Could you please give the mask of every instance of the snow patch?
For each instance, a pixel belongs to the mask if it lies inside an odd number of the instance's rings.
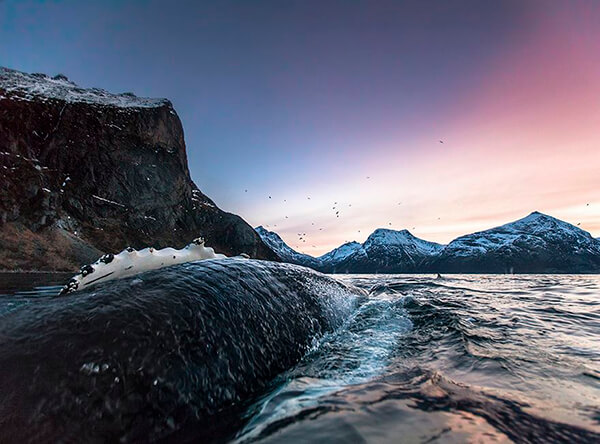
[[[92,195],[92,197],[100,201],[114,205],[121,206],[119,207],[126,208],[126,206],[120,203],[104,198],[101,197],[96,195]],[[64,185],[63,186],[67,183],[66,182],[62,184]]]
[[[70,103],[85,103],[126,108],[153,108],[172,105],[167,99],[161,99],[137,97],[131,93],[113,94],[98,88],[83,89],[63,76],[50,77],[44,74],[29,74],[6,68],[0,66],[0,88],[12,100],[32,101],[34,99],[44,101],[51,99],[61,100]],[[2,98],[7,98],[3,94]]]

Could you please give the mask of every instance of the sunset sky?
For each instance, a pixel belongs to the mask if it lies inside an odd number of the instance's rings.
[[[199,188],[222,208],[243,216],[252,226],[263,225],[279,233],[292,247],[317,256],[348,240],[364,241],[375,228],[407,229],[421,238],[445,243],[462,234],[489,228],[524,216],[535,210],[555,216],[600,236],[600,1],[341,1],[173,2],[167,11],[161,1],[102,2],[60,1],[32,2],[0,0],[0,65],[28,72],[63,73],[82,86],[103,88],[115,92],[132,91],[141,96],[169,97],[184,125],[191,173]],[[307,243],[297,243],[298,233],[307,233]]]

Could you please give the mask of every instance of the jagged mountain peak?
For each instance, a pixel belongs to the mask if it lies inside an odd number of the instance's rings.
[[[374,247],[398,247],[407,248],[420,254],[427,255],[431,254],[442,249],[443,245],[421,239],[415,236],[409,231],[405,229],[399,231],[385,228],[378,228],[368,237],[363,246],[367,251]]]
[[[291,263],[304,265],[315,268],[319,262],[313,257],[299,252],[288,246],[284,240],[275,232],[267,229],[261,225],[254,228],[264,243],[280,257],[283,261]]]
[[[318,258],[323,263],[334,261],[340,261],[350,256],[356,252],[362,249],[362,245],[355,241],[350,241],[352,242],[347,242],[338,247],[323,255]]]
[[[496,227],[458,237],[445,246],[420,239],[407,230],[396,230],[381,228],[374,230],[364,243],[348,242],[316,259],[311,257],[312,265],[321,271],[370,273],[375,272],[482,272],[491,273],[518,272],[600,272],[600,241],[578,227],[538,211],[534,211],[521,219]]]
[[[418,239],[411,233],[406,229],[400,230],[396,230],[384,228],[377,228],[368,237],[366,242],[369,242],[369,240],[381,240],[391,242],[403,240],[408,239]]]
[[[497,227],[460,237],[459,239],[469,236],[483,236],[493,233],[520,234],[535,235],[547,237],[579,237],[592,238],[591,234],[574,225],[538,211],[535,211],[520,219]]]
[[[504,225],[520,223],[532,223],[549,222],[566,225],[571,225],[566,222],[560,220],[556,218],[538,211],[533,211],[528,215],[522,218],[510,223]]]
[[[573,225],[535,210],[521,219],[490,229],[462,236],[450,242],[440,255],[435,258],[431,266],[434,271],[467,272],[597,272],[600,268],[600,244],[587,232]]]

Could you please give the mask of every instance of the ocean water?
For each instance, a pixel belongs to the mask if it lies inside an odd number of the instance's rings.
[[[91,439],[263,442],[600,442],[600,276],[584,275],[336,275],[331,279],[298,267],[260,264],[256,261],[220,263],[209,261],[149,273],[62,299],[53,297],[58,279],[50,275],[36,281],[14,274],[10,283],[0,275],[0,388],[19,394],[20,379],[44,379],[36,391],[29,381],[23,385],[36,399],[16,407],[15,424],[33,424],[34,434],[22,434],[20,427],[0,421],[0,427],[27,441],[67,436]],[[8,410],[7,396],[0,403],[0,414]],[[62,354],[68,354],[72,365],[59,363]],[[47,398],[60,399],[50,412]]]

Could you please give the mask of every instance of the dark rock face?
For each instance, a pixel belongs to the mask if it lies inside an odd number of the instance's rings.
[[[189,175],[182,125],[169,101],[138,98],[129,94],[113,95],[101,90],[84,90],[63,78],[50,78],[43,75],[30,75],[0,68],[0,268],[44,269],[67,270],[94,259],[102,252],[116,252],[128,246],[181,247],[200,235],[218,252],[230,255],[245,253],[257,258],[276,259],[275,254],[262,242],[253,229],[237,216],[221,210],[195,186]]]

